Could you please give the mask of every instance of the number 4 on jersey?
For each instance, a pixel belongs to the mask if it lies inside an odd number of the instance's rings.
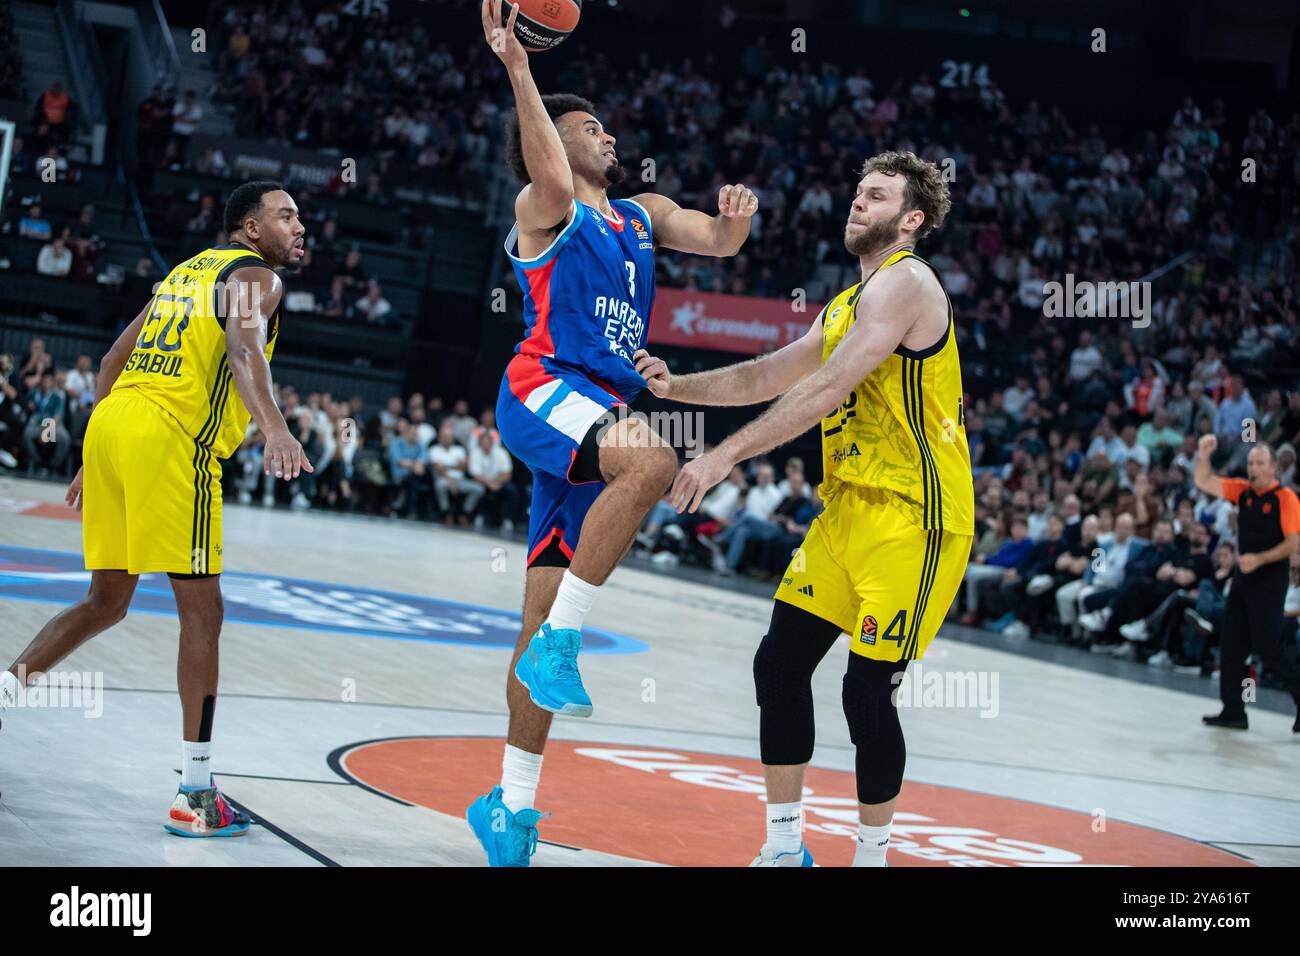
[[[882,636],[886,639],[901,643],[905,639],[906,633],[906,608],[898,612],[887,628]]]

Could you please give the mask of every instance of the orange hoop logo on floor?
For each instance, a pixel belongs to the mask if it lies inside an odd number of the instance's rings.
[[[554,814],[538,828],[542,841],[646,861],[685,866],[742,866],[754,858],[763,840],[763,775],[758,760],[676,749],[553,740],[548,743],[537,808]],[[1086,813],[948,787],[904,782],[891,837],[890,866],[1250,866],[1242,858],[1186,838],[1109,819],[1102,828]],[[498,738],[419,737],[370,741],[339,749],[330,760],[339,774],[378,794],[460,818],[471,801],[499,781],[503,741]],[[819,864],[848,865],[853,855],[858,816],[853,773],[809,767],[805,787],[805,839]],[[663,840],[664,832],[690,834],[687,840]]]

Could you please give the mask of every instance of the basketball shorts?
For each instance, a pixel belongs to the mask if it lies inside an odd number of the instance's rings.
[[[166,572],[177,575],[219,574],[222,568],[221,519],[222,496],[219,463],[206,447],[199,446],[172,415],[146,397],[133,395],[129,389],[113,392],[95,409],[88,424],[83,449],[84,468],[82,498],[84,552],[87,569],[121,569],[131,573]]]
[[[919,507],[891,493],[842,485],[812,524],[800,548],[795,551],[774,597],[838,625],[850,638],[850,651],[871,659],[891,662],[920,659],[934,638],[960,586],[972,546],[972,536],[921,527]]]
[[[502,381],[496,410],[497,426],[506,448],[529,467],[533,478],[526,566],[568,566],[577,547],[584,518],[604,486],[598,463],[598,434],[625,404],[616,395],[577,373],[554,373],[536,359],[516,355]]]

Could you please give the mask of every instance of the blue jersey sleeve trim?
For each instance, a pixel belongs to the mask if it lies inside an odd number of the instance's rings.
[[[514,223],[505,243],[505,251],[511,260],[526,270],[544,265],[554,257],[562,245],[570,239],[580,226],[582,218],[579,203],[575,200],[573,204],[573,213],[571,222],[561,231],[547,248],[536,257],[527,259],[517,256],[513,250],[517,248],[518,236],[518,223]]]

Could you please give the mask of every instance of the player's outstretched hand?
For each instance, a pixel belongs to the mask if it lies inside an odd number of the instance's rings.
[[[1199,454],[1203,457],[1208,458],[1213,455],[1217,447],[1217,437],[1212,433],[1202,435],[1198,442],[1198,448]]]
[[[718,199],[719,214],[729,218],[746,218],[754,215],[758,207],[758,201],[754,192],[742,184],[733,185],[729,184],[720,188]]]
[[[667,398],[671,387],[671,374],[665,362],[661,359],[650,355],[646,349],[639,349],[633,354],[636,370],[643,376],[650,391],[658,398]]]
[[[311,474],[315,471],[308,459],[300,442],[286,430],[282,434],[268,435],[264,448],[264,473],[288,480],[296,479],[303,470]]]
[[[80,511],[83,505],[81,500],[83,480],[84,466],[81,466],[78,470],[69,485],[66,493],[65,500],[67,505]]]
[[[687,510],[692,513],[696,511],[707,492],[724,480],[735,465],[715,451],[699,456],[682,467],[678,474],[670,491],[670,504],[680,513]]]
[[[508,0],[483,0],[481,12],[482,23],[486,41],[491,49],[508,68],[526,65],[528,55],[515,33],[515,25],[519,10],[518,4],[511,4],[512,8],[507,23],[502,27],[501,20],[501,4]]]

